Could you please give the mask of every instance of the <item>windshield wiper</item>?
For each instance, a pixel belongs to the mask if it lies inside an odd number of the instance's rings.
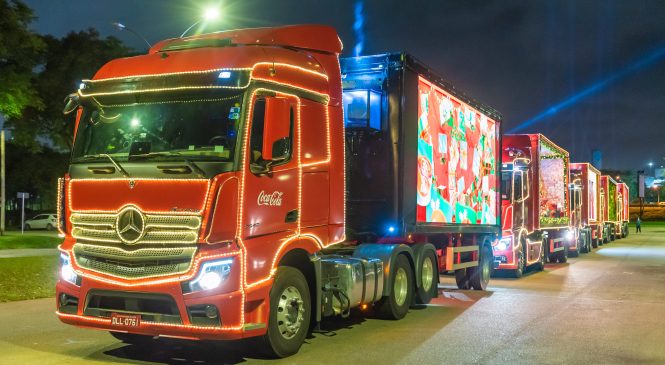
[[[143,154],[137,154],[130,156],[133,158],[139,157],[140,158],[148,158],[158,156],[176,156],[182,159],[182,161],[186,163],[191,170],[197,174],[200,178],[206,178],[205,172],[195,163],[185,157],[180,153],[176,151],[165,151],[163,152],[155,152]]]
[[[127,178],[131,178],[130,174],[111,156],[108,154],[99,154],[95,155],[89,155],[78,158],[73,162],[79,162],[88,160],[97,159],[101,157],[107,158],[117,169],[119,171]]]

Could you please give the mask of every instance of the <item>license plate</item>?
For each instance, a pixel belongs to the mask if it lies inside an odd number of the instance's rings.
[[[115,326],[128,327],[139,327],[141,318],[140,314],[133,314],[111,313],[111,325]]]

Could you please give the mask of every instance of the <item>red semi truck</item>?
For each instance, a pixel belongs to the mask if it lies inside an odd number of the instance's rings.
[[[566,262],[569,248],[576,249],[574,230],[570,227],[568,179],[569,157],[568,152],[556,145],[541,134],[524,134],[520,135],[504,135],[502,141],[502,180],[501,189],[503,202],[502,211],[502,237],[493,247],[495,258],[499,263],[498,270],[510,270],[519,278],[527,267],[534,264],[539,270],[543,269],[545,261],[556,262]]]
[[[626,237],[629,233],[628,229],[628,225],[630,218],[630,214],[629,210],[630,202],[629,189],[626,183],[620,182],[617,186],[617,224],[620,228],[620,237]]]
[[[592,247],[595,248],[602,244],[602,239],[603,225],[601,215],[600,171],[588,163],[571,163],[570,167],[571,209],[571,225],[575,228],[578,233],[578,246],[581,252],[590,252]]]
[[[604,243],[608,243],[616,239],[621,237],[621,223],[618,214],[617,202],[618,194],[617,187],[618,183],[610,176],[606,175],[601,175],[601,207],[604,227],[603,240]]]
[[[486,289],[493,263],[491,247],[500,232],[499,218],[500,114],[457,91],[420,62],[403,53],[341,60],[337,59],[343,47],[334,29],[326,26],[288,26],[232,31],[161,41],[145,55],[110,61],[70,96],[64,111],[77,115],[71,164],[59,187],[58,229],[66,236],[60,248],[61,273],[57,286],[57,314],[64,323],[110,331],[116,337],[128,343],[142,343],[156,336],[192,339],[225,339],[256,338],[258,348],[273,356],[287,356],[298,351],[311,325],[325,316],[348,315],[351,308],[373,306],[378,316],[401,319],[413,303],[426,303],[437,294],[438,272],[454,271],[460,288]]]

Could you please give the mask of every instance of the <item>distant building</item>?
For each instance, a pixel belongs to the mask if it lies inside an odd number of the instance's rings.
[[[599,150],[593,150],[592,153],[592,165],[597,168],[600,169],[602,169],[602,152]]]

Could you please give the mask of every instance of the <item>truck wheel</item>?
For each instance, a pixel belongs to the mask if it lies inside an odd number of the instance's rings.
[[[484,290],[487,288],[492,270],[493,258],[492,252],[487,245],[482,245],[480,252],[480,259],[479,266],[473,267],[468,268],[469,276],[469,284],[476,290]]]
[[[259,338],[259,345],[262,352],[266,355],[272,357],[285,357],[296,354],[304,341],[308,331],[311,317],[311,304],[308,284],[303,274],[296,268],[285,266],[279,266],[277,272],[276,277],[270,292],[270,311],[267,332],[264,336]]]
[[[568,248],[569,247],[564,245],[564,250],[558,253],[558,262],[562,263],[566,263],[567,261],[568,256],[569,256]]]
[[[417,290],[416,303],[421,304],[428,304],[437,294],[438,289],[437,282],[438,268],[435,253],[428,249],[424,254],[421,262],[419,271],[421,276],[421,285]]]
[[[598,238],[591,238],[591,246],[594,248],[598,248],[601,243],[600,243]]]
[[[457,286],[459,289],[466,290],[470,288],[469,281],[469,279],[467,275],[467,270],[466,268],[464,269],[459,269],[455,270],[455,277]]]
[[[393,286],[390,294],[382,298],[376,305],[376,311],[379,316],[386,319],[402,319],[407,313],[413,299],[414,291],[414,275],[408,259],[403,255],[398,255],[391,270],[391,281]]]
[[[115,332],[111,331],[110,334],[115,338],[127,344],[136,345],[148,345],[154,342],[154,337],[152,336],[136,334],[129,333]]]
[[[517,269],[513,270],[513,276],[516,278],[521,278],[526,268],[526,264],[525,251],[523,247],[521,245],[520,249],[517,254]]]

